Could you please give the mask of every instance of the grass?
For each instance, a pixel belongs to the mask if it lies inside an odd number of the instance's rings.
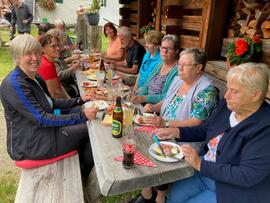
[[[7,174],[4,176],[0,177],[0,203],[13,203],[15,199],[15,196],[17,188],[18,181],[13,175]]]
[[[10,174],[6,174],[2,176],[0,176],[0,203],[10,203],[14,202],[17,188],[19,180],[11,173]],[[12,60],[7,48],[5,47],[1,47],[0,45],[0,81],[13,69],[15,65]],[[140,192],[136,191],[134,192],[126,193],[126,194],[107,197],[102,196],[101,199],[102,203],[113,203],[128,202],[128,200],[136,196],[136,195]],[[3,41],[8,41],[9,37],[9,30],[7,29],[2,29],[1,32],[1,36]],[[103,33],[102,38],[102,51],[105,51],[107,48],[108,40]],[[37,35],[37,30],[36,26],[33,26],[31,32],[32,35],[35,36]],[[68,32],[69,35],[74,35],[74,33]]]

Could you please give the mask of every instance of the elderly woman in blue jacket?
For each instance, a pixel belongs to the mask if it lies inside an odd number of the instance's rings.
[[[151,103],[155,104],[162,100],[165,96],[172,81],[177,74],[177,57],[179,53],[179,40],[177,36],[168,34],[163,37],[160,48],[160,55],[162,62],[156,65],[156,66],[153,70],[149,75],[146,81],[143,86],[138,89],[139,93],[132,100],[133,103]]]
[[[1,84],[0,95],[4,109],[7,128],[7,149],[10,156],[13,160],[39,160],[53,158],[67,153],[74,150],[78,150],[82,169],[82,175],[86,178],[94,164],[91,149],[86,122],[88,120],[95,119],[97,111],[95,108],[78,108],[88,99],[79,97],[70,99],[53,99],[49,94],[45,81],[36,73],[39,69],[41,60],[41,52],[42,48],[39,42],[29,34],[22,34],[14,38],[10,44],[10,51],[17,64],[14,70],[11,71]],[[71,112],[59,115],[59,111]]]
[[[174,183],[169,193],[167,203],[206,202],[210,203],[215,202],[224,203],[269,202],[270,196],[269,190],[270,185],[270,106],[265,101],[270,76],[269,69],[265,64],[245,63],[229,70],[227,77],[227,91],[217,110],[210,116],[206,123],[200,126],[163,129],[158,130],[157,135],[159,139],[167,139],[176,138],[177,140],[189,142],[196,141],[206,141],[205,153],[201,158],[193,147],[187,144],[181,146],[185,157],[185,161],[191,165],[196,171],[194,176]]]

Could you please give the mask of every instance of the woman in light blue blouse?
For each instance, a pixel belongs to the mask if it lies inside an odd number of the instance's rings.
[[[143,86],[143,85],[146,81],[149,75],[157,64],[161,62],[160,53],[159,49],[161,44],[161,41],[163,37],[163,35],[161,32],[154,30],[150,30],[150,31],[144,34],[145,46],[146,52],[143,59],[135,85],[136,90],[137,89]]]
[[[172,127],[191,126],[195,126],[200,124],[207,119],[216,105],[217,101],[217,91],[210,81],[203,73],[203,71],[207,61],[207,56],[203,50],[196,48],[190,48],[181,52],[178,64],[178,76],[175,76],[169,88],[164,100],[154,105],[152,104],[146,104],[144,108],[145,112],[160,112],[160,116],[147,117],[146,122],[159,127]],[[168,188],[168,184],[166,184],[158,187],[157,193],[153,193],[152,188],[144,188],[140,196],[137,199],[139,203],[148,200],[152,202],[165,202],[165,196]],[[192,143],[193,146],[199,151],[202,143]]]

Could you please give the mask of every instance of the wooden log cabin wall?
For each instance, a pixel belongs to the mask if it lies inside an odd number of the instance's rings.
[[[154,24],[156,30],[160,30],[166,34],[175,34],[179,36],[180,40],[180,46],[182,49],[190,47],[199,47],[204,49],[208,55],[209,60],[205,72],[210,75],[223,94],[225,90],[226,75],[228,70],[225,60],[226,46],[229,41],[244,34],[252,35],[259,34],[263,38],[263,57],[262,61],[270,65],[270,15],[269,10],[270,4],[268,0],[119,0],[119,3],[123,5],[119,10],[121,16],[120,25],[130,26],[134,36],[138,38],[142,37],[140,33],[140,28],[149,24],[149,22]]]

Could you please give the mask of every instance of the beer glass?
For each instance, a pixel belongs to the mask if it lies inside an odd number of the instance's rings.
[[[128,127],[132,126],[133,121],[133,117],[135,108],[134,105],[126,105],[125,107],[124,105],[123,112],[124,121],[126,128],[130,128]]]

